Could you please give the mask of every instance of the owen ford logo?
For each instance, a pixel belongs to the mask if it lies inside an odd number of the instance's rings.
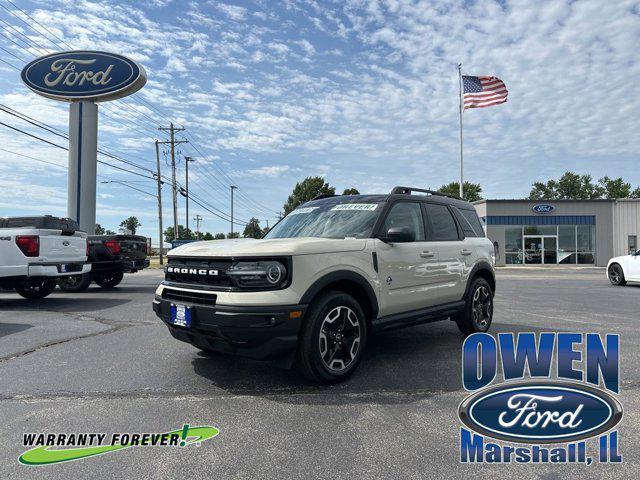
[[[555,208],[553,205],[545,204],[538,204],[533,206],[532,210],[536,213],[541,213],[541,214],[554,212]]]
[[[619,422],[622,416],[622,407],[616,399],[604,391],[588,386],[566,382],[554,382],[534,383],[529,382],[518,384],[505,384],[477,392],[463,401],[459,408],[459,417],[465,425],[481,434],[508,441],[533,444],[568,442],[595,436],[612,428]]]
[[[169,266],[165,268],[167,273],[173,273],[194,275],[207,276],[216,276],[219,274],[218,270],[212,269],[202,269],[186,267],[173,267]]]
[[[101,101],[123,97],[136,91],[146,83],[146,75],[144,70],[141,66],[129,59],[120,55],[102,52],[86,51],[72,51],[52,54],[40,57],[28,64],[22,71],[21,76],[26,85],[37,93],[47,97],[62,100],[68,100],[79,99]]]

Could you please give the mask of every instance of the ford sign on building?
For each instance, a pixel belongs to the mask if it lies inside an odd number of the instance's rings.
[[[135,62],[119,54],[96,51],[68,51],[50,54],[36,59],[26,65],[21,72],[22,81],[35,93],[54,100],[70,102],[69,117],[69,159],[67,215],[78,222],[81,230],[93,235],[95,230],[96,202],[98,107],[97,102],[103,102],[124,97],[137,91],[144,86],[147,77],[144,68]]]
[[[609,259],[634,252],[639,249],[640,227],[640,199],[609,199],[603,200],[483,200],[474,203],[479,216],[484,222],[488,238],[494,242],[497,265],[531,265],[538,266],[563,265],[580,265],[606,266]]]

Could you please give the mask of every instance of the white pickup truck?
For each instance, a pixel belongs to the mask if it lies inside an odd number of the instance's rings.
[[[31,299],[44,298],[55,289],[58,277],[88,273],[92,267],[87,264],[87,234],[78,230],[78,224],[73,220],[48,216],[36,217],[8,217],[0,218],[0,290],[14,290],[23,297]]]

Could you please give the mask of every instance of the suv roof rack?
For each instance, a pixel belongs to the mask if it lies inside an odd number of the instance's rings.
[[[391,194],[411,194],[412,192],[416,192],[427,193],[431,195],[442,196],[455,199],[459,199],[459,197],[432,190],[409,187],[397,186],[392,189]]]
[[[332,197],[339,196],[341,195],[331,194],[320,194],[312,199],[311,201],[313,201],[317,200]]]

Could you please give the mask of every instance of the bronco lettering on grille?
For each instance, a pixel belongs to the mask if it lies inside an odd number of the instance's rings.
[[[218,270],[212,269],[184,268],[186,267],[174,267],[168,266],[166,271],[169,273],[187,274],[194,275],[200,275],[204,276],[211,275],[216,276],[219,274]]]

